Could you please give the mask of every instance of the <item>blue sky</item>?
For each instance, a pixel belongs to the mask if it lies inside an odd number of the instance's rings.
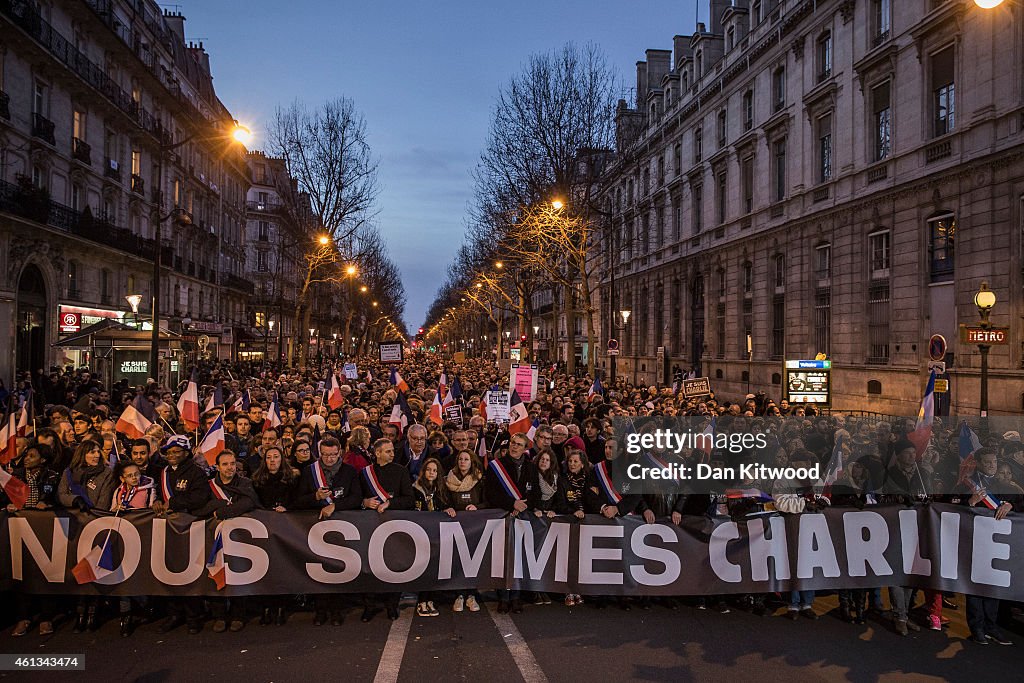
[[[369,141],[380,162],[379,226],[402,273],[407,296],[406,321],[412,329],[420,325],[462,236],[472,188],[471,173],[484,143],[495,97],[531,53],[553,50],[568,41],[598,43],[621,75],[625,89],[635,85],[635,64],[648,48],[671,49],[673,34],[691,34],[695,26],[694,0],[520,0],[516,2],[449,0],[434,3],[405,0],[370,2],[295,0],[288,2],[206,0],[177,5],[185,15],[187,39],[202,41],[209,52],[217,94],[239,120],[249,123],[258,137],[252,146],[261,149],[261,134],[277,106],[298,99],[313,105],[341,94],[352,98],[367,118]],[[708,12],[702,1],[702,21]]]

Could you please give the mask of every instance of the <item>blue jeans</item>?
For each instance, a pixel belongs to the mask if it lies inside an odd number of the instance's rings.
[[[815,592],[811,590],[809,591],[791,591],[789,610],[794,611],[806,609],[810,609],[812,607],[815,597]]]

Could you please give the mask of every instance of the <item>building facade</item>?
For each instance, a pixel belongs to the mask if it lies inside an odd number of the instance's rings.
[[[620,102],[617,121],[618,153],[603,185],[603,206],[609,213],[602,291],[602,339],[621,339],[618,373],[653,385],[660,348],[672,365],[711,378],[713,388],[732,398],[757,389],[780,397],[785,361],[826,355],[832,362],[832,407],[915,415],[928,374],[928,340],[936,332],[948,340],[946,406],[954,414],[979,410],[979,348],[958,342],[958,326],[980,320],[973,296],[985,280],[997,294],[992,323],[1008,329],[1008,344],[991,347],[989,409],[999,414],[1024,411],[1024,259],[1024,9],[1019,2],[984,11],[969,0],[784,0],[759,2],[711,0],[708,25],[674,39],[673,50],[649,50],[637,67],[635,103]]]
[[[102,363],[91,350],[55,346],[69,332],[106,317],[142,323],[152,316],[154,260],[159,248],[162,266],[160,297],[161,326],[182,335],[187,353],[234,357],[236,329],[243,325],[252,286],[245,276],[245,198],[251,179],[241,146],[228,141],[233,119],[213,90],[209,58],[201,44],[186,43],[183,15],[163,11],[152,1],[89,0],[41,3],[12,0],[0,4],[0,350],[0,378],[9,383],[17,372],[62,365]],[[133,316],[125,296],[142,295],[137,317]],[[160,245],[156,241],[158,220],[162,221]]]

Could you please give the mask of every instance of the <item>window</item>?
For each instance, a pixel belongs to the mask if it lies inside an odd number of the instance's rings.
[[[131,171],[132,175],[137,176],[141,176],[141,152],[138,150],[132,150],[131,155]]]
[[[748,131],[752,129],[754,124],[754,115],[753,94],[753,90],[747,90],[743,95],[742,99],[743,119],[743,123],[744,131]]]
[[[815,274],[818,279],[828,279],[831,275],[831,245],[827,244],[816,247],[815,252]]]
[[[100,291],[102,303],[110,303],[111,297],[110,289],[111,283],[110,271],[107,269],[100,269]]]
[[[821,287],[816,289],[815,293],[814,316],[814,353],[823,353],[830,357],[830,334],[831,318],[830,307],[831,299],[829,287]]]
[[[647,254],[650,249],[650,213],[644,212],[642,219],[642,233],[640,237],[641,241],[642,253]]]
[[[726,302],[725,271],[720,268],[717,273],[717,292],[718,300],[716,304],[716,327],[715,354],[717,358],[721,359],[725,357],[726,343]]]
[[[269,272],[268,253],[264,251],[257,251],[257,268],[258,272]]]
[[[79,271],[77,262],[73,261],[68,261],[67,271],[68,279],[68,297],[77,297],[79,290]]]
[[[786,279],[785,256],[781,254],[779,254],[774,257],[774,286],[777,291],[784,290]]]
[[[748,214],[753,211],[754,173],[754,160],[752,156],[746,156],[741,162],[741,177],[743,208],[743,213]]]
[[[85,113],[76,109],[73,113],[73,138],[77,140],[86,141],[86,134]]]
[[[817,81],[820,83],[831,77],[832,69],[832,37],[830,32],[825,32],[818,40],[816,44]]]
[[[76,183],[73,183],[71,189],[71,208],[75,211],[80,211],[83,209],[82,204],[82,189],[80,185]]]
[[[869,235],[870,265],[872,279],[879,278],[888,278],[890,263],[890,234],[887,230]]]
[[[663,210],[661,206],[657,206],[655,209],[655,216],[656,240],[655,247],[659,248],[665,243],[665,231]]]
[[[674,147],[673,154],[673,165],[677,178],[682,172],[682,147],[681,143],[677,143]]]
[[[871,12],[872,32],[872,45],[876,46],[887,40],[890,36],[891,19],[890,6],[890,0],[872,0]]]
[[[643,178],[643,186],[644,196],[648,196],[651,191],[651,178],[650,167],[645,168]]]
[[[731,24],[727,30],[726,37],[726,50],[731,51],[735,46],[735,29]]]
[[[772,79],[773,114],[784,108],[786,103],[785,80],[785,68],[781,66],[773,70]]]
[[[724,170],[717,175],[717,222],[720,226],[725,223],[727,219],[727,173]]]
[[[934,119],[933,136],[937,137],[950,132],[954,129],[955,119],[955,88],[954,83],[955,61],[954,46],[951,46],[931,56],[931,73],[932,103]]]
[[[270,223],[266,221],[259,221],[258,226],[258,241],[269,241]]]
[[[673,233],[675,240],[679,240],[682,236],[682,203],[678,197],[674,197],[673,200],[674,222],[673,228],[674,232]]]
[[[889,359],[890,300],[889,282],[870,282],[868,293],[869,343],[867,362],[875,364],[887,364]]]
[[[752,27],[760,24],[762,20],[762,4],[761,0],[755,0],[751,5],[750,19]]]
[[[773,182],[774,198],[776,202],[784,200],[786,195],[786,139],[784,138],[774,143],[773,149]]]
[[[890,82],[886,81],[872,89],[871,93],[872,105],[872,125],[874,141],[873,148],[874,160],[881,160],[889,157],[891,150],[892,125],[890,101]]]
[[[780,294],[773,297],[772,302],[772,329],[770,355],[772,359],[776,360],[784,358],[785,352],[785,299],[784,295]]]
[[[698,163],[702,161],[702,129],[699,125],[694,132],[694,164]]]
[[[665,161],[664,156],[659,156],[657,164],[657,171],[658,175],[657,180],[659,186],[664,185],[665,181]]]
[[[700,233],[702,229],[703,208],[702,185],[694,185],[692,192],[693,214],[693,233],[696,234]]]
[[[819,182],[826,182],[832,179],[832,115],[830,113],[820,117],[817,122],[818,152],[818,159],[817,159]]]
[[[752,263],[748,261],[743,263],[742,270],[742,285],[744,294],[751,294],[753,287],[753,272]]]
[[[727,143],[728,132],[727,119],[727,110],[723,108],[723,109],[719,111],[717,118],[717,128],[718,146],[720,149],[725,147]]]
[[[695,63],[695,82],[701,78],[704,74],[702,52],[698,51],[696,54]]]
[[[33,95],[33,113],[45,117],[47,112],[47,85],[42,82],[37,80],[34,84]]]
[[[932,282],[950,281],[954,278],[954,247],[956,232],[956,223],[955,214],[947,213],[928,220],[929,249],[930,257],[930,274]]]

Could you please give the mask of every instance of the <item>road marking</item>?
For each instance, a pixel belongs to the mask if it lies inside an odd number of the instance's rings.
[[[523,678],[526,683],[548,683],[548,679],[540,667],[528,645],[509,615],[497,613],[495,603],[488,603],[488,611],[517,666]]]
[[[373,683],[395,683],[398,678],[413,618],[413,609],[402,609],[400,613],[399,619],[392,623],[389,633]]]

